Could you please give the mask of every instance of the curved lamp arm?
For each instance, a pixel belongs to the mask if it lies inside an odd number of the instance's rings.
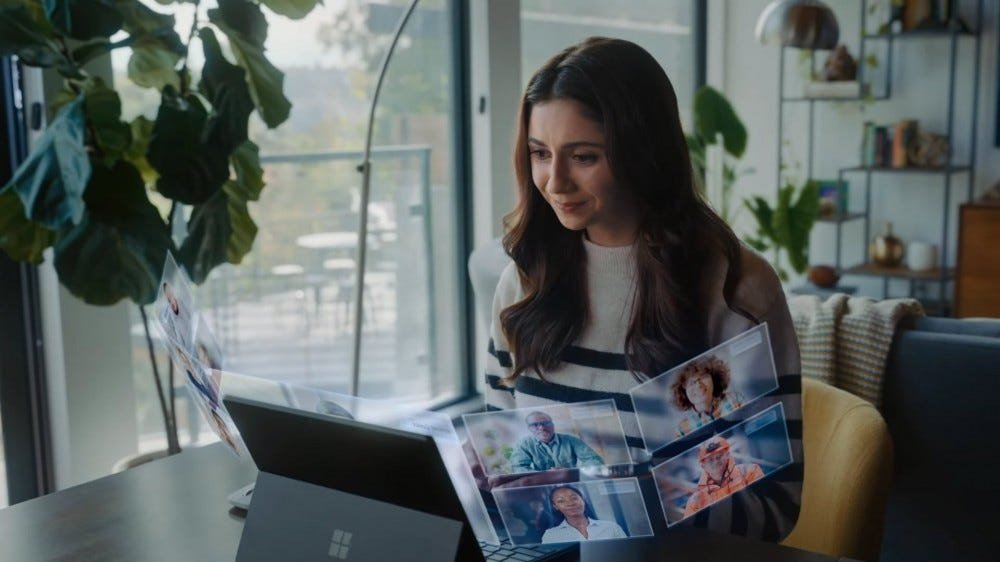
[[[399,22],[380,66],[368,116],[366,139],[362,162],[357,168],[362,174],[362,181],[360,199],[360,211],[358,233],[358,254],[356,262],[354,300],[354,312],[351,395],[356,397],[359,391],[360,359],[363,318],[363,297],[367,251],[368,217],[368,204],[370,197],[370,186],[371,164],[370,160],[374,118],[378,98],[389,63],[399,38],[419,0],[412,0]]]

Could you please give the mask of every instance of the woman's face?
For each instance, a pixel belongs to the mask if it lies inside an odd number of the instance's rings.
[[[712,401],[714,389],[713,381],[711,375],[707,373],[700,373],[687,379],[684,386],[688,399],[695,407],[698,411],[708,411],[710,405]]]
[[[573,100],[557,99],[534,105],[531,111],[528,130],[528,144],[533,182],[565,228],[576,231],[585,229],[588,238],[596,244],[606,246],[622,246],[631,244],[635,240],[638,218],[637,206],[630,194],[616,184],[608,161],[602,126],[585,115],[582,104]]]
[[[567,517],[582,515],[585,509],[585,505],[582,497],[572,490],[564,488],[555,491],[552,497],[553,507]]]

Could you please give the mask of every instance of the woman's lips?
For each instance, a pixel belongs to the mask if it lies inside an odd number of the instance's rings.
[[[583,207],[584,202],[575,202],[571,203],[555,203],[556,207],[561,211],[568,213],[571,213]]]

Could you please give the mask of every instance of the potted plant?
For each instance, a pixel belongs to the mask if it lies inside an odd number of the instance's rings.
[[[48,104],[51,120],[43,136],[6,185],[0,186],[0,247],[14,259],[38,264],[51,246],[58,279],[72,294],[93,305],[109,305],[129,298],[141,311],[170,454],[180,451],[171,391],[168,405],[153,349],[145,307],[155,299],[166,253],[173,252],[195,283],[202,283],[213,268],[223,263],[238,264],[251,249],[257,230],[247,204],[258,199],[264,184],[256,146],[248,137],[248,119],[255,109],[269,129],[286,121],[292,104],[283,95],[283,75],[263,54],[268,22],[261,7],[296,20],[307,15],[319,0],[218,0],[218,7],[201,12],[199,2],[168,4],[174,13],[162,13],[133,0],[0,0],[0,56],[16,56],[25,65],[53,69],[65,79],[63,88]],[[123,122],[120,97],[114,86],[84,71],[84,64],[115,49],[130,49],[128,76],[137,86],[158,90],[161,102],[154,118],[141,115]],[[175,31],[175,12],[194,11],[193,22],[185,38]],[[188,64],[190,47],[199,42],[206,61],[198,76]],[[220,37],[226,38],[235,65],[224,55]],[[179,229],[186,231],[179,241],[171,235]],[[109,39],[120,31],[126,34],[122,40]]]
[[[710,86],[703,86],[695,94],[693,104],[693,131],[687,135],[688,146],[696,183],[703,192],[707,191],[706,172],[709,166],[708,159],[708,148],[720,144],[724,152],[721,164],[721,177],[718,194],[710,194],[718,199],[718,211],[721,218],[732,226],[739,211],[731,205],[733,185],[738,176],[734,161],[742,157],[745,151],[748,139],[747,130],[735,110],[725,96]]]
[[[757,230],[756,235],[745,237],[746,242],[759,251],[774,250],[777,257],[782,253],[786,254],[788,263],[796,273],[801,274],[807,270],[808,261],[809,235],[819,213],[819,191],[818,182],[810,180],[800,187],[790,183],[781,188],[774,208],[762,197],[758,196],[745,200],[745,204],[750,210],[756,220]],[[787,272],[776,259],[775,266],[780,278],[784,281],[790,280]]]

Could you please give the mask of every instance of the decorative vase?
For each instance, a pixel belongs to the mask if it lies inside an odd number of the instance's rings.
[[[836,286],[840,276],[836,269],[830,266],[824,265],[816,265],[810,267],[808,271],[808,280],[818,287],[825,288],[832,288]]]
[[[902,241],[892,234],[892,222],[886,222],[883,234],[874,238],[870,244],[869,251],[871,260],[878,265],[884,267],[896,267],[900,265],[903,259],[904,253],[904,246]]]

